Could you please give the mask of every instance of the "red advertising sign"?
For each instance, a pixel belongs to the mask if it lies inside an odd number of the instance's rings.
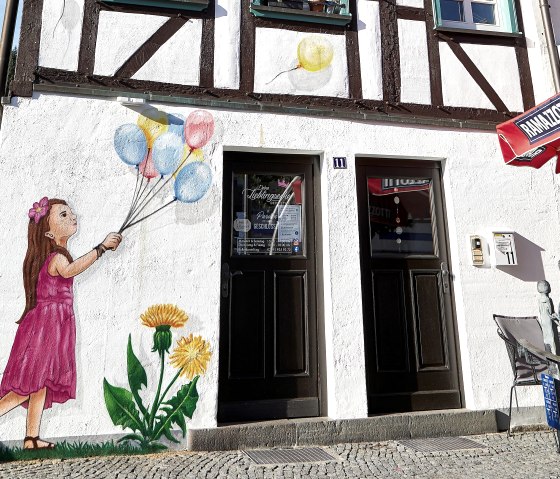
[[[560,146],[560,95],[556,95],[515,118],[497,126],[500,146],[506,164],[517,166],[527,166],[538,168],[557,155],[557,150]],[[557,162],[556,173],[560,172]]]

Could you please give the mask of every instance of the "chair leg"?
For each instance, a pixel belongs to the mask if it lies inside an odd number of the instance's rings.
[[[511,435],[511,428],[510,430],[511,424],[512,404],[513,392],[515,388],[515,384],[511,387],[510,392],[509,412],[508,421],[508,430],[507,437],[509,438]],[[516,398],[517,400],[517,396],[516,394]]]

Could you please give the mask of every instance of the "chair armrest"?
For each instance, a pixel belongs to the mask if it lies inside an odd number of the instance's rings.
[[[548,360],[560,366],[560,356],[551,353],[538,348],[530,343],[524,339],[519,339],[518,343],[531,353],[539,358]]]

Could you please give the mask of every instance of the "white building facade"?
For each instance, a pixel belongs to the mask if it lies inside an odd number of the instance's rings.
[[[4,200],[0,204],[2,222],[0,372],[7,362],[24,304],[21,269],[27,246],[27,210],[43,196],[65,198],[78,216],[79,230],[69,249],[77,258],[121,225],[128,211],[139,173],[146,172],[147,159],[137,169],[122,162],[121,125],[137,125],[146,136],[147,155],[156,155],[158,136],[175,132],[185,150],[180,162],[204,164],[210,182],[200,198],[178,201],[124,232],[120,249],[108,253],[75,280],[77,399],[44,411],[42,436],[73,437],[122,433],[106,411],[102,379],[125,386],[128,335],[149,375],[145,396],[152,394],[159,369],[152,352],[152,330],[140,324],[140,315],[151,305],[173,303],[188,313],[189,323],[174,335],[199,334],[209,341],[212,357],[198,383],[199,401],[190,428],[212,428],[223,422],[299,417],[362,418],[370,414],[447,408],[492,409],[508,406],[511,372],[506,350],[497,333],[492,314],[537,315],[536,281],[547,278],[557,299],[560,213],[556,200],[560,186],[552,164],[536,170],[504,166],[494,127],[554,94],[537,1],[347,0],[342,8],[326,3],[321,13],[255,0],[118,1],[74,0],[25,0],[19,56],[10,104],[4,106],[0,154]],[[495,266],[492,233],[515,232],[517,266]],[[25,414],[13,411],[0,419],[1,439],[19,439],[25,427]],[[537,387],[519,390],[520,406],[542,406],[542,392]],[[180,193],[169,184],[155,196],[150,213]],[[483,240],[484,265],[472,264],[471,238],[474,234]],[[198,136],[183,125],[196,125],[197,114],[213,123]]]

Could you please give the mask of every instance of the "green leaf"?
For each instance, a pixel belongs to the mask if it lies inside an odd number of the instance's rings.
[[[131,339],[131,335],[129,334],[127,350],[127,368],[129,385],[134,399],[143,415],[146,416],[147,410],[144,406],[138,392],[143,386],[147,387],[147,376],[145,370],[135,354],[132,347]]]
[[[163,429],[163,433],[168,440],[175,443],[178,443],[181,442],[177,440],[172,434],[170,430]]]
[[[144,428],[137,409],[130,392],[126,389],[112,386],[105,378],[103,382],[105,403],[109,414],[114,425],[117,425],[137,431],[144,432]]]
[[[196,376],[191,382],[181,387],[175,396],[162,404],[166,405],[161,408],[162,414],[157,417],[158,420],[154,429],[155,431],[154,439],[159,439],[163,433],[167,436],[173,424],[177,424],[181,428],[184,438],[186,433],[186,424],[183,416],[191,418],[196,408],[199,397],[196,387],[199,376]]]

